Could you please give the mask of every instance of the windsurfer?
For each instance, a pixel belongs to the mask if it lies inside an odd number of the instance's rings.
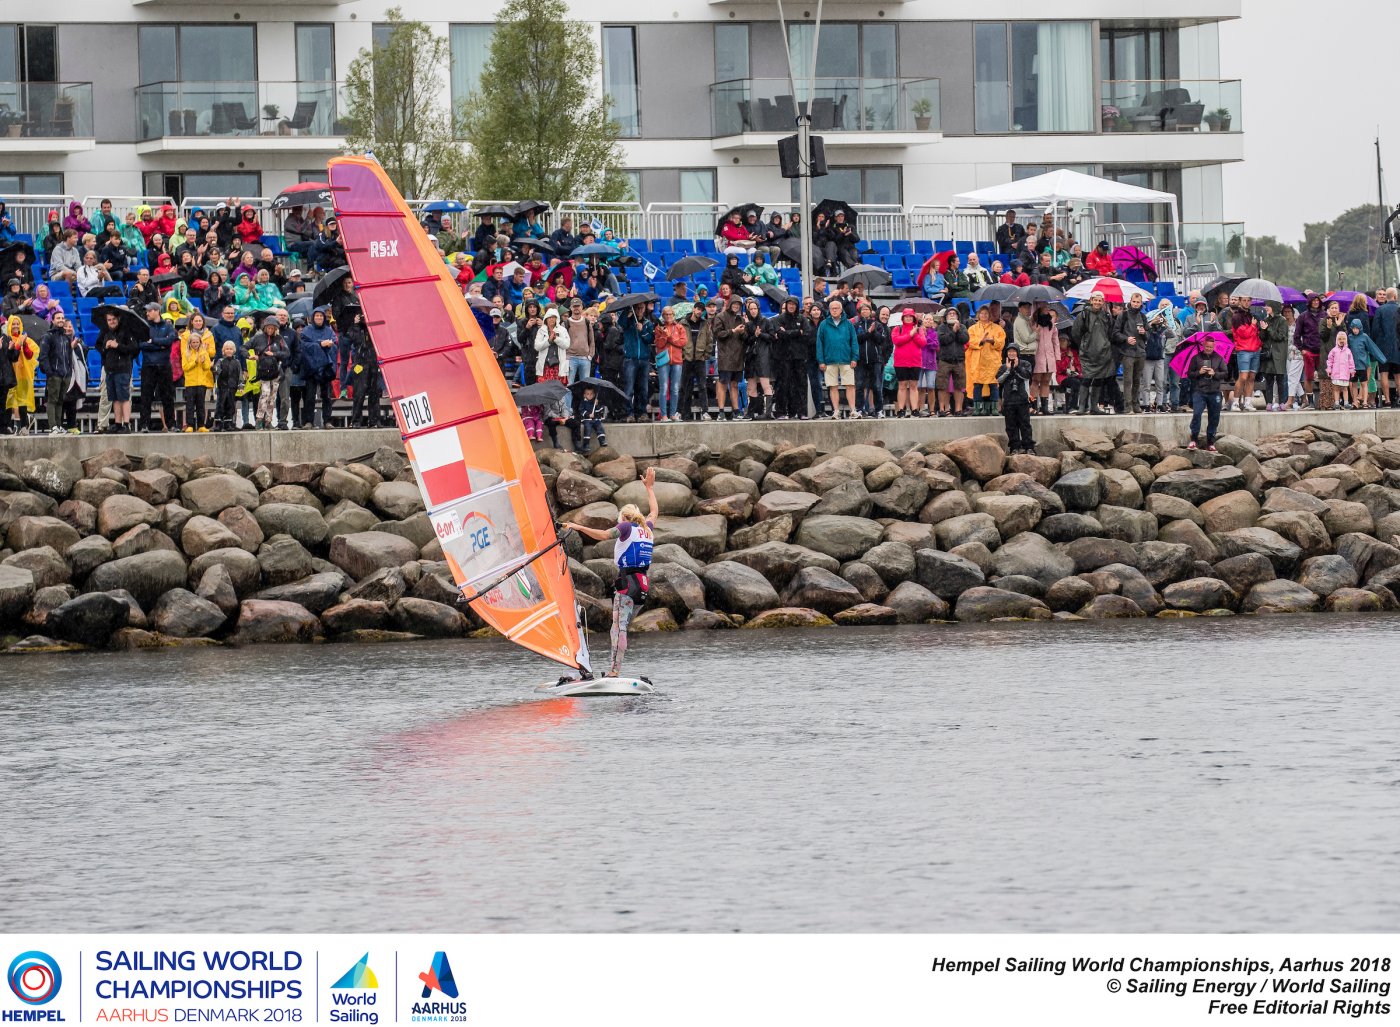
[[[605,677],[618,677],[627,646],[627,631],[634,612],[644,604],[649,589],[648,574],[653,550],[654,524],[659,512],[654,489],[655,471],[648,467],[643,479],[650,508],[645,518],[635,504],[627,504],[621,509],[617,526],[606,531],[568,522],[561,525],[598,541],[615,539],[614,560],[618,568],[614,586],[610,668]]]

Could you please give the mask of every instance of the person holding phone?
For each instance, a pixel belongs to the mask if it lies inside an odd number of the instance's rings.
[[[1203,411],[1208,413],[1206,448],[1209,452],[1216,452],[1215,441],[1218,431],[1221,409],[1221,389],[1228,375],[1226,362],[1215,349],[1215,340],[1209,334],[1202,340],[1200,349],[1189,361],[1187,377],[1193,385],[1192,398],[1193,408],[1188,449],[1197,449]]]

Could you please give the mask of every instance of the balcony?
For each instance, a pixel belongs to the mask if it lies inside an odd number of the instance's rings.
[[[341,149],[345,130],[340,118],[343,102],[343,83],[328,81],[240,82],[218,81],[157,82],[136,88],[138,152],[244,152],[329,153]]]
[[[825,137],[825,146],[903,146],[941,141],[939,79],[897,79],[817,78],[811,104],[812,131]],[[725,80],[711,85],[713,144],[716,150],[772,146],[778,137],[795,133],[798,109],[805,90],[799,85],[799,96],[794,98],[787,78]]]
[[[1101,122],[1104,133],[1239,133],[1243,131],[1241,112],[1241,84],[1239,80],[1109,80],[1101,83]]]
[[[22,82],[0,82],[0,135],[5,137],[4,150],[9,153],[70,153],[93,149],[94,143],[92,84],[88,82],[48,83]]]

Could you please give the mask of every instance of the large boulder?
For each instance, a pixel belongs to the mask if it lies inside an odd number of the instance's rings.
[[[992,436],[986,434],[951,440],[943,446],[943,454],[953,460],[964,475],[982,482],[988,481],[1003,473],[1006,454],[998,440]]]
[[[960,489],[939,492],[931,497],[921,509],[918,516],[919,522],[935,525],[943,521],[972,513],[972,506],[967,494]]]
[[[1035,499],[1023,496],[994,493],[982,493],[972,498],[975,511],[992,516],[999,538],[1009,539],[1020,533],[1032,531],[1042,518],[1042,507]]]
[[[857,590],[864,601],[872,603],[882,602],[888,594],[890,590],[879,574],[868,565],[860,561],[849,561],[840,567],[840,576]]]
[[[804,547],[829,556],[839,561],[855,559],[880,542],[884,529],[878,522],[861,517],[836,515],[809,515],[803,520],[796,533],[795,542]]]
[[[836,574],[820,567],[807,567],[799,571],[788,585],[781,598],[783,605],[815,609],[826,614],[833,614],[865,601],[859,590]]]
[[[73,579],[80,582],[95,568],[115,558],[115,551],[111,542],[99,535],[93,535],[84,538],[73,544],[68,550],[66,556],[73,573]]]
[[[1277,533],[1266,528],[1252,527],[1223,532],[1212,536],[1222,555],[1226,557],[1235,556],[1245,553],[1257,553],[1269,559],[1278,575],[1285,577],[1291,575],[1302,556],[1301,548]]]
[[[227,618],[226,612],[213,602],[202,598],[182,587],[166,592],[157,602],[151,614],[150,621],[156,631],[166,635],[183,638],[208,637],[221,628]]]
[[[725,517],[717,514],[708,514],[691,517],[659,517],[655,524],[655,540],[657,545],[672,544],[680,547],[696,560],[707,561],[715,559],[725,549],[728,531],[728,523]]]
[[[706,567],[701,576],[704,583],[706,598],[711,608],[750,617],[762,611],[779,606],[779,597],[771,582],[756,570],[735,561],[724,561]]]
[[[671,611],[678,620],[684,620],[691,611],[705,608],[705,587],[700,577],[678,564],[653,563],[649,576],[650,589],[649,596],[650,601]]]
[[[808,628],[835,627],[834,621],[819,611],[797,607],[783,607],[761,612],[742,626],[747,629],[784,628]]]
[[[20,516],[10,523],[6,538],[9,547],[18,551],[43,546],[49,546],[62,555],[67,553],[70,547],[82,538],[77,529],[58,517],[46,516]]]
[[[329,554],[330,561],[357,581],[384,567],[399,566],[419,557],[419,547],[409,540],[387,532],[368,531],[336,536],[332,541]]]
[[[700,489],[700,496],[705,499],[714,499],[739,494],[745,495],[756,502],[759,498],[759,489],[757,484],[748,478],[728,472],[721,472],[706,479]]]
[[[362,476],[339,467],[330,466],[325,468],[320,477],[319,490],[324,497],[332,503],[348,500],[360,506],[369,504],[373,485]]]
[[[588,474],[571,470],[562,470],[555,482],[555,493],[560,505],[565,508],[574,508],[611,499],[614,489],[612,485]]]
[[[282,643],[311,641],[321,634],[321,624],[311,612],[293,602],[262,599],[247,599],[241,603],[235,636],[235,641],[249,643]]]
[[[1106,458],[1114,452],[1115,442],[1104,433],[1095,429],[1068,425],[1061,428],[1060,433],[1062,439],[1070,449],[1077,450],[1096,458]]]
[[[1190,520],[1177,520],[1159,526],[1158,535],[1159,541],[1190,546],[1198,559],[1209,563],[1219,559],[1220,554],[1217,546],[1204,532],[1202,528]]]
[[[1095,586],[1081,577],[1068,577],[1060,580],[1046,590],[1044,600],[1051,610],[1060,613],[1075,611],[1091,601],[1097,593]]]
[[[812,443],[799,446],[794,446],[776,453],[768,463],[768,469],[772,472],[789,476],[797,471],[810,466],[817,456],[817,449]]]
[[[189,480],[180,486],[180,497],[181,505],[194,513],[213,517],[228,507],[237,505],[255,511],[259,504],[259,496],[256,488],[251,481],[231,473],[219,473]]]
[[[13,624],[28,611],[33,602],[36,592],[36,587],[32,572],[21,568],[0,565],[0,624]]]
[[[1327,502],[1306,493],[1287,487],[1276,487],[1268,490],[1261,508],[1261,513],[1268,514],[1298,511],[1305,512],[1320,516],[1327,510]]]
[[[1028,531],[1011,539],[993,554],[994,571],[999,577],[1020,576],[1031,578],[1047,588],[1059,580],[1075,573],[1074,560],[1041,536]]]
[[[1117,539],[1097,538],[1087,537],[1074,540],[1064,546],[1064,553],[1073,561],[1076,574],[1090,572],[1111,564],[1122,564],[1131,566],[1136,563],[1137,556],[1131,544]]]
[[[901,582],[912,579],[915,573],[915,550],[909,546],[901,543],[886,540],[868,550],[861,558],[861,562],[872,568],[888,588],[894,588]]]
[[[1105,536],[1104,526],[1094,517],[1085,513],[1067,512],[1044,517],[1036,526],[1035,531],[1052,542],[1065,543],[1081,538]]]
[[[1204,517],[1199,509],[1187,501],[1177,497],[1163,493],[1150,493],[1146,498],[1145,509],[1156,517],[1161,525],[1176,520],[1189,520],[1199,526],[1204,526]]]
[[[1257,584],[1273,580],[1278,576],[1275,572],[1273,563],[1263,554],[1255,553],[1246,553],[1221,560],[1212,567],[1212,574],[1227,584],[1240,596],[1245,596]]]
[[[930,491],[929,485],[920,478],[904,474],[900,474],[881,490],[871,495],[875,514],[881,517],[891,517],[905,519],[913,517],[925,503]]]
[[[1104,537],[1116,539],[1130,543],[1153,541],[1157,539],[1159,522],[1156,516],[1146,511],[1127,507],[1104,504],[1097,508],[1095,516],[1102,526]]]
[[[1342,588],[1329,595],[1324,602],[1324,609],[1330,612],[1350,613],[1369,612],[1376,612],[1386,609],[1395,610],[1394,595],[1384,589],[1374,590],[1370,589]]]
[[[1376,520],[1369,507],[1362,503],[1339,499],[1327,499],[1324,504],[1324,509],[1320,516],[1328,533],[1333,536],[1339,536],[1351,533],[1372,534],[1376,533]],[[1384,515],[1382,520],[1391,515]]]
[[[407,593],[409,585],[400,566],[379,568],[348,591],[349,598],[360,600],[378,602],[390,607]]]
[[[157,525],[161,522],[161,512],[147,502],[130,495],[119,494],[110,496],[102,502],[98,509],[97,525],[99,533],[110,539],[114,539],[138,524]]]
[[[36,589],[67,584],[71,581],[72,575],[69,565],[57,551],[47,545],[31,549],[27,549],[4,558],[1,564],[27,570],[33,575]]]
[[[1314,514],[1301,511],[1291,511],[1264,515],[1259,518],[1257,526],[1276,532],[1299,547],[1305,556],[1323,554],[1331,551],[1332,545],[1331,537],[1321,520]]]
[[[1292,613],[1311,612],[1317,608],[1319,601],[1317,594],[1300,584],[1283,578],[1254,585],[1243,599],[1242,608],[1247,612],[1266,613]]]
[[[260,498],[260,507],[273,503],[294,504],[313,508],[319,512],[324,510],[324,505],[318,496],[303,484],[282,484],[272,486],[262,491]]]
[[[1143,496],[1142,487],[1134,476],[1126,470],[1115,468],[1107,468],[1102,471],[1104,485],[1103,500],[1104,504],[1138,510],[1143,504]]]
[[[421,492],[416,483],[401,481],[385,481],[371,489],[371,507],[379,511],[388,519],[401,520],[424,510],[424,505]]]
[[[420,598],[406,597],[393,606],[392,615],[394,625],[398,630],[433,638],[454,638],[463,636],[470,627],[467,619],[454,607]]]
[[[1162,597],[1168,607],[1172,609],[1201,613],[1214,609],[1238,609],[1239,596],[1228,584],[1215,578],[1207,577],[1196,577],[1168,585],[1162,592]]]
[[[1324,599],[1339,589],[1356,587],[1358,583],[1357,571],[1344,557],[1335,555],[1325,555],[1312,557],[1303,561],[1298,577],[1298,582]]]
[[[659,514],[667,516],[685,516],[691,513],[695,501],[690,486],[669,482],[657,481],[654,486]],[[645,513],[649,507],[645,486],[641,481],[630,481],[620,487],[612,497],[609,505],[619,508],[632,503]],[[594,509],[593,504],[584,509]],[[757,490],[753,488],[754,498]]]
[[[1145,617],[1146,613],[1138,604],[1126,596],[1115,594],[1101,594],[1096,596],[1078,611],[1078,616],[1086,620],[1119,619]]]
[[[811,508],[819,501],[820,497],[810,492],[799,492],[783,490],[776,490],[764,494],[755,505],[754,520],[761,521],[784,514],[792,518],[794,524],[799,523]]]
[[[85,588],[86,592],[101,592],[122,589],[132,594],[143,608],[149,608],[164,592],[186,585],[187,568],[183,556],[170,550],[160,549],[111,561],[95,568],[88,576]]]
[[[1091,512],[1103,503],[1104,487],[1103,472],[1092,468],[1084,468],[1069,472],[1053,483],[1052,490],[1061,498],[1068,512]]]
[[[255,555],[243,549],[231,547],[212,551],[195,558],[190,564],[188,579],[191,584],[199,584],[212,566],[221,566],[225,569],[236,594],[241,597],[251,594],[260,587],[261,579],[260,567]]]
[[[828,515],[867,517],[872,511],[873,501],[863,481],[844,482],[825,492],[818,501],[808,512],[809,517]]]
[[[242,541],[239,536],[217,520],[203,515],[195,515],[186,521],[181,532],[180,543],[185,554],[193,558],[215,549],[233,547],[241,547]]]
[[[379,520],[379,516],[349,500],[342,500],[325,512],[324,517],[328,532],[328,538],[333,538],[339,535],[370,531]]]
[[[985,584],[985,574],[977,564],[961,556],[935,550],[924,549],[916,552],[914,580],[924,588],[941,599],[949,601],[954,600],[966,590]]]
[[[1349,533],[1336,539],[1336,553],[1349,561],[1355,569],[1361,582],[1368,583],[1377,574],[1389,568],[1400,564],[1400,551],[1397,547],[1358,533]]]
[[[1166,473],[1157,478],[1151,487],[1151,492],[1175,496],[1199,507],[1210,500],[1246,488],[1246,481],[1243,472],[1232,466],[1206,468],[1194,468]]]
[[[123,600],[102,591],[78,596],[49,612],[45,625],[45,632],[54,638],[94,646],[104,646],[115,631],[128,625],[129,607]]]
[[[747,549],[724,554],[720,562],[737,562],[758,572],[776,588],[783,588],[797,572],[806,567],[820,567],[833,572],[839,569],[840,563],[832,557],[799,545],[775,542],[769,542]],[[694,572],[703,576],[703,568],[697,568]]]
[[[839,456],[832,456],[812,465],[794,472],[791,477],[804,490],[818,495],[822,495],[839,485],[852,481],[864,482],[864,472],[859,465],[845,457]]]
[[[1111,564],[1082,576],[1096,587],[1098,594],[1121,595],[1130,599],[1149,616],[1155,615],[1162,607],[1162,600],[1152,585],[1137,568],[1123,564]]]
[[[786,542],[791,538],[794,530],[794,520],[789,514],[780,514],[741,528],[733,528],[729,534],[728,544],[735,549],[744,549],[771,541]]]
[[[232,578],[227,568],[221,564],[215,564],[204,571],[195,588],[195,595],[212,603],[222,611],[226,618],[237,614],[239,604],[237,592],[234,588]]]
[[[291,536],[278,534],[271,537],[260,547],[256,555],[263,584],[269,588],[297,581],[313,573],[314,568],[312,555]]]
[[[898,611],[886,606],[873,603],[862,603],[834,615],[833,619],[839,626],[885,626],[899,623]]]
[[[20,473],[20,478],[28,488],[59,500],[67,499],[75,484],[82,476],[82,470],[78,462],[70,457],[55,459],[41,458],[25,462]]]
[[[1259,503],[1249,491],[1241,489],[1209,500],[1200,505],[1200,511],[1204,520],[1204,528],[1208,533],[1227,532],[1243,528],[1253,527],[1259,519],[1261,512]]]
[[[1002,541],[994,518],[988,513],[973,513],[937,522],[935,531],[939,546],[945,550],[951,550],[968,543],[975,542],[982,544],[989,550],[994,550]]]
[[[382,630],[391,627],[391,615],[389,605],[379,601],[352,598],[324,610],[321,615],[321,620],[326,630],[336,634],[360,630]]]
[[[239,547],[251,552],[255,552],[266,536],[253,513],[240,506],[233,506],[221,511],[217,518],[218,523],[230,531],[237,538]]]
[[[1001,618],[1050,619],[1051,612],[1047,605],[1039,599],[1019,593],[987,586],[980,586],[968,590],[958,597],[954,610],[955,619],[962,622],[984,622]]]
[[[309,547],[319,547],[329,538],[329,528],[321,512],[310,506],[275,502],[262,504],[253,513],[261,530],[268,536],[279,534],[289,535],[303,545]],[[383,483],[387,485],[405,483]]]
[[[1192,576],[1196,557],[1195,553],[1190,547],[1183,544],[1154,541],[1133,544],[1134,551],[1137,556],[1137,567],[1154,588],[1160,589],[1166,585]]]
[[[895,611],[897,622],[901,624],[920,624],[936,620],[949,620],[950,608],[947,602],[916,582],[909,581],[902,583],[891,591],[883,601],[883,605]]]

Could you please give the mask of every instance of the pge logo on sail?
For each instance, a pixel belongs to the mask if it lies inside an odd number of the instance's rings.
[[[29,1008],[0,1011],[0,1022],[63,1022],[61,1010],[36,1008],[48,1004],[59,994],[62,984],[62,973],[56,960],[46,953],[35,950],[19,953],[9,964],[8,981],[11,992]]]

